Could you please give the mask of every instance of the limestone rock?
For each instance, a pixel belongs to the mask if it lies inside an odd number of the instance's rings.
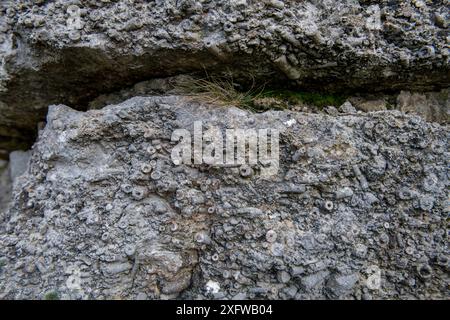
[[[429,121],[444,123],[449,121],[450,117],[450,101],[449,90],[447,89],[437,93],[427,93],[423,94],[417,93],[412,93],[408,91],[402,91],[397,98],[397,105],[400,110],[406,113],[412,113],[417,114]]]
[[[0,161],[0,223],[1,223],[4,215],[4,211],[6,210],[9,203],[11,199],[11,196],[12,184],[9,171],[9,167],[8,162],[1,160]]]
[[[327,115],[301,113],[290,111],[273,111],[257,114],[235,108],[209,105],[179,96],[134,97],[121,103],[83,113],[62,105],[50,106],[46,124],[33,148],[29,170],[17,180],[12,205],[0,225],[0,258],[3,263],[0,274],[0,298],[44,298],[51,292],[63,299],[148,298],[265,298],[269,299],[358,298],[448,298],[447,272],[448,160],[448,128],[395,110],[372,113]],[[223,130],[233,128],[272,128],[280,131],[280,163],[273,175],[261,175],[268,163],[260,162],[245,167],[174,163],[170,155],[177,145],[171,134],[177,129],[194,130],[196,121],[201,121],[204,130],[213,126]]]
[[[386,110],[387,103],[386,99],[382,98],[378,99],[364,99],[359,97],[355,97],[351,99],[351,100],[357,109],[366,112],[373,112]]]
[[[11,180],[14,182],[18,177],[25,173],[28,168],[28,163],[30,159],[31,155],[31,151],[26,151],[16,150],[18,151],[11,152],[10,155],[9,169],[10,173]]]

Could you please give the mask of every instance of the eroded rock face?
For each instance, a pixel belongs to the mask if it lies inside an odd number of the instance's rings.
[[[17,180],[13,205],[1,227],[0,241],[2,266],[0,276],[1,298],[44,298],[49,295],[65,298],[257,298],[281,299],[324,298],[342,299],[399,298],[444,298],[448,297],[446,220],[448,212],[448,129],[395,111],[335,116],[278,111],[254,114],[231,107],[207,106],[179,96],[163,97],[137,97],[116,105],[83,113],[61,105],[50,107],[47,124],[34,147],[29,172]],[[203,121],[203,127],[216,126],[223,130],[227,128],[271,128],[280,130],[280,168],[275,176],[261,176],[262,164],[242,167],[174,164],[169,156],[175,145],[171,140],[173,130],[182,128],[192,131],[194,121]]]
[[[450,99],[449,90],[447,89],[439,92],[429,93],[413,93],[406,91],[402,91],[397,98],[397,108],[406,113],[413,113],[419,115],[428,121],[444,122],[448,124],[450,117]]]
[[[107,93],[145,79],[205,70],[211,73],[226,72],[243,81],[254,78],[262,82],[270,81],[307,89],[380,91],[385,90],[432,90],[449,87],[449,44],[448,29],[449,11],[445,1],[359,1],[349,0],[337,2],[333,0],[313,1],[244,0],[228,1],[209,0],[105,1],[30,1],[1,1],[0,10],[0,149],[13,150],[28,142],[38,122],[44,118],[48,104],[63,103],[83,110],[89,100],[102,93]]]
[[[9,170],[8,162],[1,160],[0,161],[0,220],[2,220],[4,215],[4,213],[7,208],[9,201],[10,203],[11,196],[12,184],[10,175]]]

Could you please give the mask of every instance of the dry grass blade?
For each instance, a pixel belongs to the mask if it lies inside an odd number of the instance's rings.
[[[221,106],[234,106],[245,109],[249,109],[255,111],[253,108],[253,100],[258,97],[263,92],[264,88],[263,86],[255,90],[255,84],[253,79],[251,88],[249,90],[242,92],[236,89],[236,85],[232,78],[212,78],[208,77],[201,79],[189,79],[177,84],[177,89],[186,95],[198,101]]]

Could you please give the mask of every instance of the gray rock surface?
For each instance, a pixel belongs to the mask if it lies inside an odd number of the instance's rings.
[[[361,299],[382,298],[449,298],[446,218],[448,214],[448,128],[396,111],[334,116],[285,111],[274,111],[256,114],[234,108],[207,105],[178,96],[161,97],[137,97],[116,105],[83,113],[62,105],[50,107],[46,125],[33,148],[29,171],[17,181],[13,204],[0,226],[0,298],[38,298],[54,297],[74,299],[103,298],[142,299],[175,298]],[[261,177],[262,164],[244,168],[198,165],[174,165],[170,158],[172,148],[171,135],[174,129],[185,128],[192,131],[193,122],[201,120],[205,126],[215,125],[221,128],[278,128],[280,132],[280,168],[276,176]]]
[[[36,130],[36,124],[45,117],[47,105],[62,103],[78,109],[86,109],[89,101],[96,96],[129,86],[146,79],[206,70],[211,73],[227,72],[245,83],[254,78],[262,82],[270,81],[274,84],[329,91],[434,90],[449,87],[449,40],[448,32],[449,10],[448,1],[404,1],[330,0],[290,1],[266,0],[262,1],[246,0],[221,1],[217,0],[163,0],[149,1],[57,0],[53,1],[9,0],[0,2],[0,146],[0,150],[14,150],[28,144]]]
[[[10,173],[10,177],[13,182],[20,176],[24,174],[27,171],[28,167],[28,163],[30,159],[31,155],[31,151],[24,151],[18,150],[10,153],[9,169]]]
[[[450,98],[449,89],[444,89],[439,92],[421,93],[412,93],[408,91],[402,91],[397,98],[397,108],[406,113],[411,113],[419,115],[428,121],[443,122],[449,123],[450,115]]]
[[[12,182],[11,181],[8,162],[3,160],[0,160],[0,221],[2,221],[2,217],[4,216],[4,213],[11,199]]]

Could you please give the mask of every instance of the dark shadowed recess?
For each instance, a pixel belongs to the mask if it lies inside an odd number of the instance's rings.
[[[324,68],[312,68],[302,71],[302,77],[297,80],[290,80],[261,54],[247,55],[234,55],[226,60],[221,60],[207,51],[161,50],[150,52],[142,56],[124,55],[114,55],[98,49],[84,47],[72,48],[59,52],[43,48],[42,54],[56,57],[37,70],[26,69],[10,78],[7,83],[7,91],[0,94],[0,98],[8,107],[3,109],[0,121],[0,158],[7,158],[7,151],[29,148],[33,144],[39,122],[45,121],[48,106],[52,104],[64,104],[79,110],[86,110],[88,102],[101,94],[110,93],[129,87],[138,82],[154,78],[167,77],[180,74],[215,75],[225,75],[230,76],[245,89],[252,85],[263,86],[267,89],[284,89],[348,95],[350,94],[393,93],[403,90],[430,91],[447,87],[450,80],[449,72],[445,69],[437,70],[424,63],[422,67],[415,64],[414,70],[405,70],[399,64],[391,75],[387,76],[383,73],[384,66],[377,61],[367,61],[366,65],[371,77],[363,78],[357,69],[361,62],[348,57],[334,65]]]

